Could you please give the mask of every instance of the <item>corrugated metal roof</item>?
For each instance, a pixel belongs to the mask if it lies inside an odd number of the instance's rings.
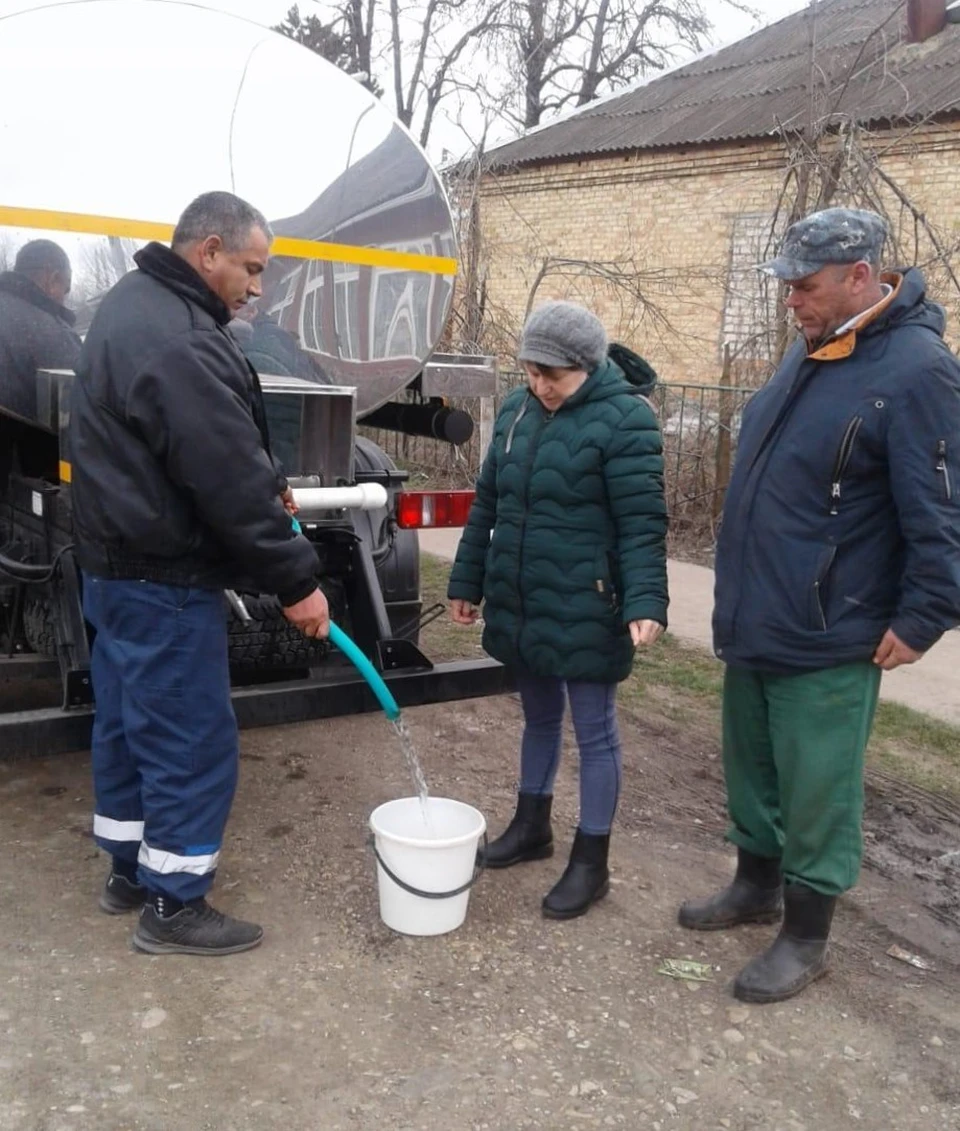
[[[492,150],[488,158],[499,167],[653,148],[695,145],[768,136],[781,125],[801,127],[807,113],[810,72],[810,10],[803,10],[728,46],[623,93],[589,105],[577,113]],[[960,24],[950,23],[942,33],[923,44],[907,44],[905,7],[902,0],[822,0],[817,9],[815,29],[820,111],[871,123],[911,121],[934,115],[960,114]]]

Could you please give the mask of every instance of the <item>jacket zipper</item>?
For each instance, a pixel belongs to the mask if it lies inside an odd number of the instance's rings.
[[[505,454],[509,454],[511,450],[515,429],[526,412],[530,402],[528,395],[514,417],[507,434],[505,446]]]
[[[863,421],[862,416],[854,416],[847,426],[839,448],[832,475],[830,495],[830,515],[837,515],[842,491],[842,480],[851,459],[857,436]]]
[[[945,440],[943,439],[937,441],[937,456],[936,471],[943,476],[945,496],[948,502],[952,500],[952,488],[948,465],[947,464],[947,445]]]
[[[518,620],[516,647],[519,656],[523,623],[525,619],[525,608],[522,585],[522,580],[525,538],[529,505],[529,495],[530,475],[543,429],[553,417],[554,413],[544,414],[535,434],[531,437],[530,452],[524,471],[524,489],[523,510],[518,557],[517,594],[520,613]],[[528,397],[515,418],[508,437],[508,445],[512,442],[514,428],[526,411],[530,401]]]

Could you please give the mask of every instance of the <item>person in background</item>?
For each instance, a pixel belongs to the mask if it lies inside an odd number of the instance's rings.
[[[71,262],[62,247],[48,239],[36,239],[21,247],[16,257],[13,271],[0,273],[0,407],[29,420],[35,420],[37,411],[36,373],[42,369],[73,369],[80,351],[80,339],[74,331],[75,315],[64,305],[72,284]]]
[[[84,583],[84,613],[95,631],[91,661],[96,707],[92,752],[96,800],[94,835],[113,860],[99,906],[111,914],[141,908],[133,945],[150,953],[229,954],[256,946],[262,939],[261,926],[225,916],[208,904],[237,780],[239,740],[230,695],[224,589],[249,587],[278,595],[287,618],[309,636],[326,636],[330,626],[326,599],[318,587],[315,549],[291,527],[292,494],[272,459],[258,379],[227,329],[230,319],[260,292],[260,278],[269,258],[271,231],[262,213],[230,193],[213,192],[195,199],[179,218],[171,248],[154,242],[135,254],[136,267],[103,298],[86,337],[74,381],[70,434],[75,540]]]
[[[828,939],[837,897],[855,884],[861,866],[864,758],[883,672],[916,662],[960,616],[960,365],[943,341],[944,312],[927,299],[920,271],[883,274],[879,268],[887,228],[878,214],[834,207],[799,220],[786,233],[780,255],[762,268],[788,285],[787,304],[801,332],[773,378],[747,402],[716,552],[715,651],[726,664],[723,697],[723,758],[737,871],[732,884],[713,896],[682,905],[678,920],[692,930],[719,930],[750,922],[783,922],[774,943],[739,972],[733,993],[745,1002],[777,1002],[791,997],[826,972]]]
[[[581,915],[609,890],[608,850],[621,784],[621,750],[616,717],[616,685],[631,673],[635,647],[653,645],[667,625],[666,514],[661,436],[655,414],[642,393],[650,390],[656,377],[641,359],[621,346],[608,347],[604,326],[590,311],[570,302],[548,302],[533,312],[524,328],[518,356],[528,381],[507,398],[499,414],[447,589],[453,618],[459,624],[474,624],[483,601],[483,648],[514,671],[524,713],[517,811],[503,834],[486,847],[486,866],[499,869],[553,855],[551,805],[561,750],[565,702],[569,700],[580,756],[580,814],[567,869],[542,902],[543,915],[561,920]]]

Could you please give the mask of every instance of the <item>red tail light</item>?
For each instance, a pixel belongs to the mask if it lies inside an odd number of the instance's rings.
[[[397,495],[396,508],[398,526],[405,529],[415,529],[433,527],[451,527],[456,528],[465,526],[474,494],[472,489],[442,492],[402,492]]]

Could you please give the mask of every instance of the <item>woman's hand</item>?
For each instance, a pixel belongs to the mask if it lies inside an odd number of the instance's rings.
[[[664,627],[658,622],[651,620],[634,620],[629,623],[630,634],[634,647],[653,645],[664,632]]]
[[[461,599],[453,599],[450,606],[452,619],[455,623],[463,625],[473,625],[477,621],[479,614],[479,608],[471,602]]]

